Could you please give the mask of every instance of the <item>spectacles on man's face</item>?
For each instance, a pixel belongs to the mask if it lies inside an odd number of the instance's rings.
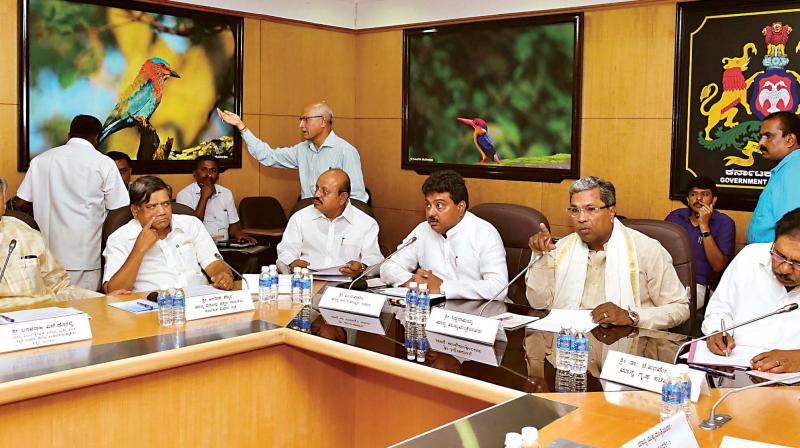
[[[584,212],[590,216],[595,216],[599,214],[601,210],[610,208],[616,204],[610,204],[603,206],[599,207],[595,206],[588,206],[584,208],[573,207],[569,207],[566,209],[567,213],[570,217],[576,217],[580,216]]]
[[[323,118],[323,116],[321,115],[316,115],[312,116],[300,116],[299,118],[299,122],[307,122],[311,119],[318,118]]]
[[[773,260],[781,265],[788,264],[792,267],[794,271],[800,271],[800,261],[792,261],[788,259],[774,249],[775,243],[773,243],[770,250],[770,254]]]

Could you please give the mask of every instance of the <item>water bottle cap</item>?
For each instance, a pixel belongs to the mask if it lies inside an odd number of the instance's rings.
[[[268,266],[270,267],[268,268],[273,269],[277,269],[277,266],[274,264],[272,264]]]
[[[268,267],[270,266],[262,266],[261,268],[261,272],[268,272],[270,268]]]
[[[304,274],[308,274],[309,273],[309,269],[307,268],[302,268],[302,271],[300,271]]]
[[[409,287],[412,288],[417,288],[418,286],[417,282],[413,282],[413,281],[409,283]]]
[[[530,444],[538,441],[538,429],[534,427],[523,427],[521,431],[522,438],[525,445],[529,445]]]
[[[505,447],[522,447],[522,438],[521,434],[513,432],[505,434]]]
[[[423,283],[419,285],[419,289],[422,291],[427,291],[428,289],[428,285],[424,283]]]
[[[297,267],[294,267],[293,272],[295,273],[299,273],[301,272],[301,268],[299,266],[295,266]]]

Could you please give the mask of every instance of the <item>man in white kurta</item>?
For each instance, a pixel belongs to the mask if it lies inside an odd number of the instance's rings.
[[[94,116],[78,115],[72,122],[68,141],[65,145],[48,150],[32,159],[27,173],[17,192],[19,206],[23,209],[32,207],[34,217],[52,252],[66,269],[72,284],[90,290],[97,290],[100,285],[100,267],[101,229],[108,211],[129,205],[129,199],[127,189],[114,162],[96,149],[102,125]]]
[[[789,304],[800,302],[800,224],[800,209],[795,209],[782,217],[775,226],[775,243],[756,243],[745,246],[726,269],[717,288],[708,303],[702,328],[703,334],[710,334],[721,329],[723,320],[726,328],[769,313]],[[736,329],[727,335],[727,346],[719,334],[707,338],[707,346],[714,353],[722,355],[733,350],[737,346],[762,347],[764,352],[752,359],[752,368],[775,373],[800,371],[800,310],[772,316]]]
[[[449,299],[503,300],[508,279],[505,249],[500,235],[491,224],[468,212],[468,193],[462,177],[453,171],[440,171],[432,174],[424,183],[422,189],[425,199],[427,220],[416,227],[405,239],[404,244],[416,236],[417,240],[401,250],[383,264],[380,271],[382,280],[395,286],[405,286],[411,281],[428,284],[431,293],[442,293]]]
[[[290,218],[281,241],[277,246],[279,265],[283,271],[298,267],[308,267],[312,269],[320,269],[339,267],[342,274],[352,277],[360,275],[368,266],[381,262],[383,258],[378,245],[378,224],[374,219],[351,204],[349,198],[349,176],[341,169],[332,169],[323,173],[317,181],[312,205],[297,212]]]

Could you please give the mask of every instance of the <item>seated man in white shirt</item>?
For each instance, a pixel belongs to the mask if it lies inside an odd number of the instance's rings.
[[[281,241],[277,246],[279,266],[284,273],[290,271],[295,267],[307,267],[319,269],[341,266],[339,270],[342,274],[351,277],[356,277],[365,271],[369,265],[381,262],[383,258],[378,245],[378,225],[376,221],[350,203],[350,180],[348,174],[340,169],[331,169],[322,173],[317,180],[312,205],[295,213],[289,220]]]
[[[103,281],[104,291],[151,291],[163,286],[173,287],[180,283],[184,286],[207,285],[207,280],[201,271],[201,267],[211,279],[215,287],[227,290],[233,289],[233,278],[229,269],[218,257],[216,246],[201,222],[194,216],[172,214],[172,188],[157,176],[142,176],[130,185],[131,210],[134,218],[109,236],[103,254],[106,260]]]
[[[380,267],[381,279],[395,286],[407,286],[411,281],[427,284],[430,292],[444,294],[447,299],[466,299],[489,300],[500,294],[497,300],[503,301],[502,293],[508,280],[505,249],[500,235],[492,225],[467,211],[469,203],[467,189],[462,177],[454,171],[441,171],[431,174],[422,187],[425,202],[427,221],[420,223],[403,241],[416,237],[416,241],[398,252]]]
[[[733,260],[724,273],[717,288],[708,303],[702,329],[705,335],[721,329],[721,322],[724,321],[726,328],[776,310],[786,305],[800,301],[800,220],[800,207],[785,214],[775,225],[775,243],[757,243],[746,245]],[[719,355],[729,354],[736,345],[763,347],[770,350],[756,356],[751,360],[753,369],[775,373],[800,371],[800,311],[776,315],[739,328],[727,334],[727,346],[720,333],[707,339],[707,345],[710,351]]]
[[[243,233],[231,190],[217,184],[220,170],[218,160],[213,155],[204,155],[196,158],[193,174],[195,181],[180,191],[176,197],[176,202],[186,205],[195,210],[195,215],[202,221],[212,238],[223,240],[232,239],[245,241],[256,244],[255,238]]]
[[[589,176],[578,180],[569,188],[570,204],[566,211],[576,231],[553,244],[549,230],[542,223],[539,231],[529,239],[533,259],[539,257],[526,276],[526,294],[531,307],[538,309],[590,309],[593,321],[600,324],[637,326],[652,329],[666,329],[676,326],[690,318],[689,300],[672,263],[670,255],[658,241],[624,225],[616,217],[616,203],[615,188],[611,182],[594,176]]]

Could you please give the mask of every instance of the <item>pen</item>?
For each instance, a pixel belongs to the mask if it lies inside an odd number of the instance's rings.
[[[725,357],[729,356],[728,347],[727,349],[728,344],[728,340],[725,327],[724,319],[721,319],[721,320],[722,341],[725,346]]]
[[[4,320],[7,323],[14,323],[15,321],[14,319],[1,314],[0,313],[0,318]]]
[[[722,371],[707,367],[693,364],[689,366],[694,369],[700,370],[717,376],[722,376],[727,378],[734,379],[735,375],[732,373]]]

